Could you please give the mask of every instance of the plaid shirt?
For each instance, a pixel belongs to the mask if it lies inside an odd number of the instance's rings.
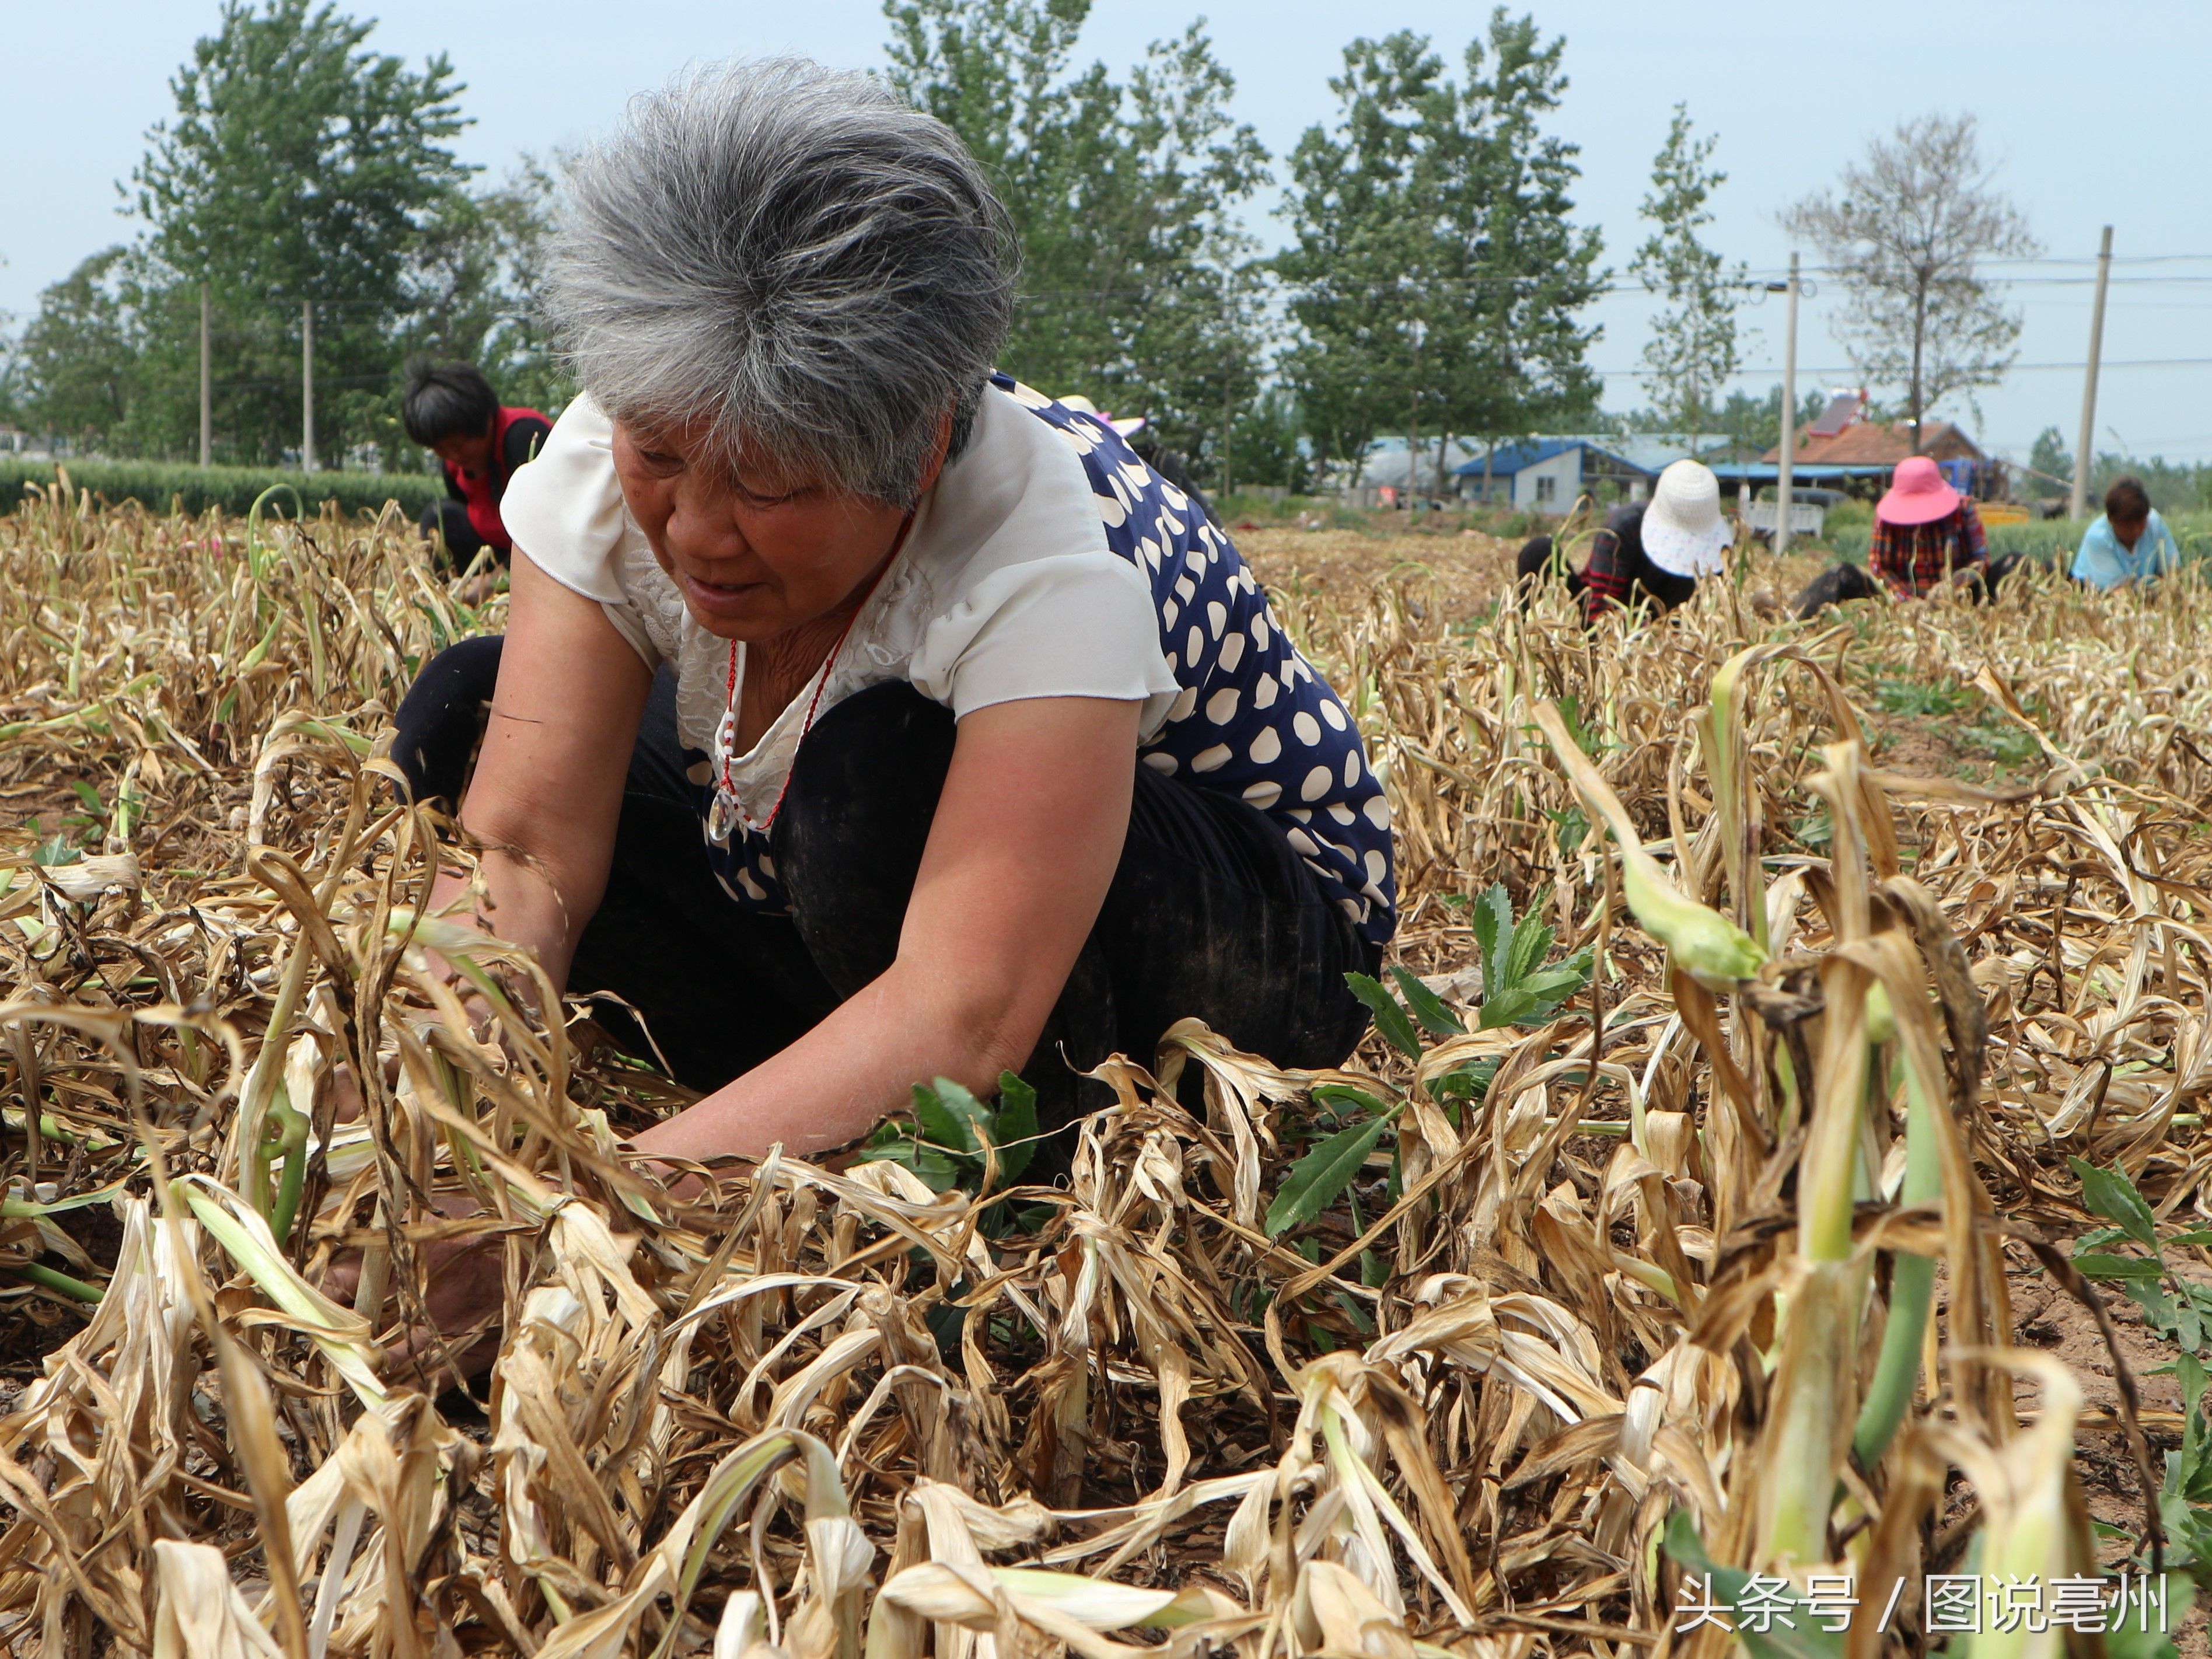
[[[1899,598],[1919,598],[1945,582],[1954,571],[1979,566],[1985,572],[1989,562],[1984,531],[1972,500],[1962,498],[1957,510],[1942,519],[1917,526],[1898,526],[1877,518],[1869,546],[1867,566]]]
[[[1582,574],[1583,586],[1581,599],[1586,621],[1594,623],[1610,608],[1628,605],[1635,574],[1631,561],[1624,556],[1619,532],[1609,526],[1600,530],[1594,538],[1591,554]]]
[[[1590,554],[1583,572],[1581,599],[1586,623],[1594,623],[1613,607],[1626,608],[1648,599],[1659,611],[1686,602],[1694,590],[1695,578],[1678,576],[1656,567],[1644,550],[1640,537],[1644,503],[1633,503],[1614,509],[1593,538]]]

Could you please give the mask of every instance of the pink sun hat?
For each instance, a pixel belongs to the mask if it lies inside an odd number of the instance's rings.
[[[1961,499],[1960,493],[1944,482],[1936,462],[1927,456],[1913,456],[1899,463],[1893,471],[1892,488],[1881,498],[1876,509],[1877,518],[1897,526],[1917,526],[1941,520],[1956,510]]]

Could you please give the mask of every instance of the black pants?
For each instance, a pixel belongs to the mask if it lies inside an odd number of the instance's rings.
[[[775,868],[791,901],[788,916],[744,909],[712,873],[702,831],[702,787],[689,781],[675,725],[675,678],[665,668],[656,678],[631,758],[606,895],[580,939],[569,981],[571,993],[610,992],[638,1010],[678,1081],[713,1090],[788,1045],[890,966],[955,741],[951,714],[902,684],[878,685],[830,708],[804,739],[770,836]],[[1262,813],[1241,800],[1170,780],[1138,764],[1127,838],[1100,915],[1022,1075],[1037,1090],[1042,1121],[1054,1127],[1111,1097],[1076,1076],[1117,1050],[1150,1066],[1161,1033],[1177,1019],[1195,1015],[1239,1047],[1292,1066],[1335,1066],[1350,1054],[1369,1022],[1343,975],[1376,971],[1380,958]],[[393,755],[421,798],[459,796],[495,678],[502,641],[492,636],[459,643],[428,664],[399,708]],[[601,1022],[630,1041],[636,1032],[611,1010]],[[1043,1148],[1044,1169],[1066,1148]]]
[[[453,571],[464,569],[487,544],[468,517],[466,504],[448,496],[436,500],[425,507],[417,522],[422,536],[436,548],[442,540],[443,553],[438,560],[441,568]],[[507,562],[507,554],[496,549],[494,556],[502,565]]]
[[[1884,591],[1882,582],[1862,565],[1846,562],[1830,566],[1815,577],[1799,595],[1793,610],[1800,621],[1812,618],[1826,607],[1851,600],[1874,597]],[[1977,604],[1990,597],[1998,585],[2021,564],[2023,556],[2014,553],[1991,561],[1985,578],[1969,582],[1969,590]]]

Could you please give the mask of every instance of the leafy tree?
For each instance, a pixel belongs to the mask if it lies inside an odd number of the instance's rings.
[[[1082,392],[1103,406],[1148,416],[1164,442],[1200,460],[1213,456],[1235,410],[1253,396],[1261,380],[1262,295],[1237,209],[1268,179],[1267,155],[1251,130],[1227,112],[1235,82],[1198,23],[1174,41],[1156,42],[1124,83],[1113,80],[1102,63],[1072,74],[1073,52],[1090,0],[888,0],[890,81],[905,97],[951,125],[994,179],[1020,240],[1024,270],[1014,331],[1004,359],[1010,370],[1048,392]]]
[[[1465,81],[1452,80],[1426,38],[1407,31],[1346,47],[1344,73],[1330,82],[1340,106],[1334,129],[1310,128],[1294,152],[1289,216],[1296,242],[1276,259],[1300,336],[1285,363],[1314,442],[1325,459],[1357,463],[1377,433],[1401,426],[1417,447],[1424,428],[1435,436],[1440,458],[1449,434],[1508,437],[1593,408],[1596,385],[1583,356],[1596,331],[1574,320],[1598,289],[1598,234],[1571,224],[1576,147],[1542,131],[1542,120],[1564,93],[1563,40],[1542,42],[1531,18],[1510,19],[1501,7],[1464,55]]]
[[[2027,465],[2032,473],[2042,475],[2031,481],[2030,489],[2062,489],[2069,486],[2074,474],[2073,457],[2058,427],[2046,427],[2034,441]]]
[[[1693,137],[1686,105],[1677,104],[1666,142],[1655,160],[1651,190],[1642,204],[1643,214],[1657,226],[1629,266],[1648,291],[1664,299],[1665,307],[1654,318],[1644,353],[1645,387],[1670,429],[1696,434],[1709,428],[1713,394],[1741,366],[1735,311],[1747,279],[1741,263],[1732,268],[1698,234],[1714,218],[1707,202],[1728,175],[1708,166],[1718,137]]]
[[[79,450],[103,448],[125,427],[137,378],[140,342],[137,319],[126,284],[128,251],[115,246],[83,260],[67,277],[43,290],[37,312],[14,349],[12,398],[26,427],[51,440],[63,440]]]
[[[1575,316],[1599,295],[1608,274],[1597,266],[1602,240],[1595,228],[1577,228],[1570,221],[1579,146],[1541,132],[1540,119],[1558,107],[1569,82],[1562,70],[1564,36],[1542,44],[1532,17],[1509,19],[1502,6],[1492,12],[1489,32],[1493,69],[1486,82],[1475,78],[1482,57],[1477,42],[1466,53],[1470,82],[1463,118],[1488,137],[1482,173],[1463,179],[1451,203],[1453,240],[1479,264],[1482,350],[1462,356],[1449,401],[1453,431],[1486,439],[1523,434],[1542,425],[1589,424],[1601,385],[1585,358],[1600,330],[1577,325]],[[1492,364],[1504,370],[1503,381],[1489,378]]]
[[[1741,390],[1732,391],[1715,416],[1714,429],[1729,436],[1732,447],[1755,458],[1779,444],[1782,428],[1783,387],[1777,382],[1762,399]],[[1830,397],[1817,388],[1803,394],[1796,416],[1801,429],[1819,417],[1827,406]]]
[[[398,320],[388,361],[398,362],[416,353],[472,361],[484,371],[505,402],[555,411],[574,395],[575,387],[539,319],[538,296],[546,245],[553,228],[554,179],[541,163],[526,156],[507,182],[496,189],[454,198],[428,227],[409,278],[406,314]],[[396,398],[388,388],[362,387],[350,395],[358,401],[347,422],[387,456],[422,461],[400,425]]]
[[[19,341],[12,331],[13,317],[0,313],[0,424],[21,426],[25,418],[26,386]]]
[[[364,394],[389,393],[396,337],[413,306],[415,264],[441,224],[467,210],[462,190],[469,172],[446,145],[466,124],[454,100],[461,89],[443,55],[413,71],[398,58],[362,49],[374,26],[305,0],[226,0],[218,32],[200,40],[172,83],[176,116],[151,131],[148,155],[132,176],[134,206],[148,224],[142,283],[163,325],[150,331],[146,395],[131,422],[145,447],[183,450],[197,426],[197,285],[208,283],[219,323],[217,433],[226,456],[273,460],[298,441],[301,302],[315,304],[319,451],[333,454],[363,437]]]
[[[2143,457],[2099,452],[2090,469],[2089,510],[2093,514],[2101,513],[2103,494],[2122,476],[2131,476],[2143,485],[2154,507],[2163,514],[2197,509],[2212,503],[2212,465],[2170,462],[2160,456]]]
[[[1310,470],[1300,447],[1302,420],[1295,402],[1285,388],[1274,385],[1260,392],[1238,413],[1233,428],[1234,450],[1232,481],[1237,485],[1279,487],[1304,494],[1310,485]]]
[[[1403,31],[1380,41],[1357,40],[1344,50],[1344,73],[1329,82],[1340,104],[1336,129],[1309,128],[1290,158],[1294,192],[1287,209],[1296,243],[1275,259],[1276,269],[1290,286],[1289,313],[1301,333],[1285,365],[1318,451],[1325,459],[1358,465],[1378,432],[1415,422],[1421,390],[1414,367],[1427,331],[1421,313],[1445,298],[1437,285],[1425,197],[1433,201],[1433,183],[1470,149],[1454,119],[1455,100],[1442,86],[1443,65],[1420,35]],[[1456,155],[1431,158],[1428,150],[1447,144]],[[1456,307],[1467,303],[1463,291],[1449,296]]]
[[[1891,137],[1872,139],[1863,159],[1843,169],[1838,192],[1809,195],[1783,215],[1784,228],[1814,243],[1839,277],[1848,301],[1836,329],[1839,339],[1868,382],[1903,388],[1917,447],[1925,412],[1949,397],[1997,384],[2016,356],[2021,317],[2005,309],[1981,266],[1987,258],[2035,256],[2042,251],[2022,214],[1996,191],[1978,155],[1975,118],[1933,115],[1900,123]]]

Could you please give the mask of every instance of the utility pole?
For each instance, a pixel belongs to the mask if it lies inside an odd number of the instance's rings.
[[[2106,225],[2102,231],[2081,419],[2069,502],[2069,519],[2078,521],[2086,516],[2093,452],[2094,418],[2112,240],[2112,227]]]
[[[302,301],[302,382],[303,430],[301,456],[303,471],[313,472],[317,467],[314,432],[313,349],[313,317],[312,300]]]
[[[204,469],[211,464],[211,389],[210,292],[207,282],[203,280],[199,286],[198,465]]]
[[[1791,252],[1786,288],[1787,295],[1782,416],[1779,448],[1776,527],[1772,541],[1773,552],[1778,556],[1787,551],[1790,538],[1796,447],[1797,322],[1801,289],[1798,252]]]

